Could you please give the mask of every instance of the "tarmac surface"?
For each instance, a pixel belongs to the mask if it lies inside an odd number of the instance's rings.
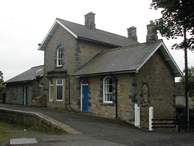
[[[47,108],[27,107],[11,105],[0,105],[0,107],[5,107],[11,109],[21,110],[26,111],[37,112],[45,115],[65,124],[69,125],[80,132],[80,134],[71,134],[60,136],[55,136],[47,137],[41,141],[37,144],[33,144],[33,146],[41,146],[45,145],[52,146],[92,146],[121,146],[194,146],[194,133],[189,133],[183,132],[179,133],[175,132],[157,132],[155,131],[151,132],[145,131],[132,127],[127,124],[114,120],[110,120],[91,116],[81,113],[77,113],[51,110]]]

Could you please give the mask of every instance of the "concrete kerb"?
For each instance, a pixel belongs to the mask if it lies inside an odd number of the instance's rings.
[[[24,114],[31,115],[39,119],[44,121],[54,127],[70,134],[81,134],[81,133],[70,126],[60,122],[52,118],[41,113],[36,112],[26,111],[11,109],[3,107],[0,107],[0,111],[4,111],[13,112]]]

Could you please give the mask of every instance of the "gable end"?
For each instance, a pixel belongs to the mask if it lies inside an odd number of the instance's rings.
[[[56,19],[54,23],[50,29],[49,30],[49,31],[43,40],[41,44],[38,49],[39,50],[44,50],[44,46],[48,43],[47,39],[48,40],[54,31],[58,24],[60,26],[73,36],[73,37],[77,39],[79,37],[77,35],[64,25]]]
[[[171,55],[167,48],[163,42],[161,42],[151,54],[142,62],[136,70],[136,73],[138,73],[141,68],[148,62],[148,59],[149,61],[151,57],[156,53],[158,49],[161,49],[161,51],[164,57],[163,59],[168,62],[168,63],[172,70],[175,77],[179,77],[183,76],[182,72]]]

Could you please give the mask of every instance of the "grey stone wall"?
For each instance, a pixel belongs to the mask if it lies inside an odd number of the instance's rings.
[[[133,75],[131,74],[120,74],[122,75],[118,75],[118,87],[117,91],[118,97],[118,115],[120,119],[130,123],[133,123],[134,121],[134,111],[133,94],[134,90],[132,86],[133,80]]]
[[[118,118],[127,122],[132,123],[134,122],[134,103],[136,102],[140,105],[141,111],[141,126],[144,128],[148,128],[148,118],[149,118],[148,114],[149,106],[154,106],[154,118],[172,118],[175,116],[174,95],[173,97],[174,85],[174,78],[172,73],[166,62],[162,59],[160,52],[157,52],[145,65],[136,76],[132,74],[125,74],[115,75],[118,81],[117,85],[118,111]],[[101,88],[101,78],[103,78],[99,76],[97,77],[92,77],[88,78],[90,103],[89,111],[95,115],[104,117],[109,118],[115,118],[115,104],[111,105],[107,105],[102,103],[102,99]],[[142,95],[142,84],[146,82],[149,87],[149,101],[148,105],[142,105],[141,101]]]
[[[174,91],[174,78],[171,71],[166,62],[162,59],[161,55],[158,51],[143,67],[137,75],[138,76],[134,76],[129,74],[121,75],[117,75],[118,81],[118,114],[119,118],[128,122],[133,123],[134,119],[133,103],[134,95],[136,96],[135,100],[140,104],[142,88],[142,84],[144,83],[148,84],[149,88],[149,106],[154,106],[154,117],[167,118],[173,117],[175,113],[174,106],[173,89]],[[65,103],[52,103],[48,103],[50,107],[57,107],[61,108],[65,107],[65,104],[71,108],[71,109],[79,111],[80,109],[80,80],[72,75],[76,69],[83,65],[103,50],[105,49],[109,49],[109,47],[85,41],[78,41],[66,31],[62,27],[58,26],[55,31],[52,35],[45,50],[45,80],[48,71],[58,70],[55,65],[56,53],[56,48],[59,43],[62,43],[64,46],[64,64],[61,70],[66,70],[67,74],[65,78],[66,80],[65,95]],[[112,118],[116,117],[115,116],[115,105],[104,105],[99,101],[100,89],[100,77],[93,77],[89,78],[90,100],[90,112],[100,116]],[[48,79],[45,82],[45,89],[48,99]],[[134,90],[133,83],[134,81],[136,85]],[[67,105],[71,102],[71,106]]]
[[[56,66],[56,49],[59,44],[63,44],[62,45],[64,48],[64,64],[62,68],[60,69],[65,70],[67,70],[70,75],[75,69],[75,58],[74,60],[75,49],[77,46],[77,44],[75,38],[61,27],[62,26],[58,26],[55,30],[51,37],[48,41],[48,43],[46,47],[45,48],[44,61],[45,69],[45,73],[49,72],[47,71],[52,71],[57,69]]]
[[[80,66],[84,65],[86,63],[99,53],[103,50],[109,49],[111,48],[103,45],[102,45],[89,42],[85,41],[79,41],[79,50],[78,54],[79,58],[79,62]]]
[[[41,79],[35,80],[33,82],[31,88],[30,86],[31,94],[31,98],[32,96],[31,101],[31,105],[36,106],[47,106],[47,101],[46,94],[44,90],[44,80],[42,77]]]
[[[3,100],[5,92],[5,87],[2,87],[0,90],[0,103],[3,103],[4,98]]]
[[[75,72],[76,69],[88,62],[89,60],[99,53],[104,49],[107,49],[111,47],[106,47],[106,46],[88,42],[89,41],[83,41],[77,40],[60,26],[58,26],[53,33],[49,40],[44,52],[45,75],[45,79],[44,83],[46,95],[46,96],[48,100],[49,87],[48,82],[47,73],[51,71],[61,71],[59,70],[67,71],[67,74],[65,78],[66,79],[65,98],[65,103],[62,103],[64,104],[58,102],[48,103],[49,108],[50,107],[67,107],[67,106],[72,109],[78,111],[80,111],[80,86],[79,79],[77,79],[77,77],[71,75]],[[61,42],[64,48],[64,64],[62,68],[56,68],[55,59],[56,61],[56,49],[57,47]],[[62,78],[59,75],[58,78]]]
[[[118,118],[129,123],[133,123],[134,119],[133,103],[132,96],[132,85],[133,75],[127,74],[121,74],[116,76],[117,80],[117,88],[118,108]],[[96,77],[93,77],[88,79],[89,85],[89,99],[90,97],[89,104],[90,102],[89,112],[93,113],[95,115],[103,117],[110,118],[114,119],[116,116],[116,104],[104,104],[102,101],[103,97],[102,96],[101,89],[102,91],[102,80],[104,76],[100,76]]]
[[[89,85],[89,95],[90,101],[89,99],[90,104],[89,108],[89,112],[93,113],[95,115],[108,118],[115,118],[115,104],[103,104],[102,99],[103,98],[101,92],[102,88],[101,90],[101,77],[93,77],[95,78],[90,78],[88,79]]]
[[[27,112],[14,110],[6,109],[0,109],[0,120],[3,121],[7,122],[11,124],[17,124],[26,127],[31,128],[34,130],[42,131],[45,132],[54,133],[58,132],[61,133],[66,134],[69,129],[71,130],[68,126],[68,128],[66,128],[67,126],[60,123],[56,123],[56,121],[52,121],[54,120],[50,118],[38,113]],[[65,130],[67,129],[67,131]]]
[[[149,103],[147,106],[146,104],[147,108],[152,105],[154,108],[154,118],[174,118],[175,116],[175,100],[173,94],[174,96],[174,78],[172,73],[168,65],[164,60],[161,55],[160,51],[157,51],[151,58],[143,67],[137,75],[136,77],[137,81],[137,94],[138,102],[142,107],[141,99],[142,101],[142,84],[145,83],[148,85],[149,89]],[[142,125],[148,125],[148,120],[149,119],[145,119],[146,116],[148,118],[148,112],[141,112],[141,116],[146,122],[147,123]],[[149,110],[144,107],[145,111]],[[145,114],[147,115],[142,115]]]
[[[23,103],[23,86],[21,85],[7,85],[6,88],[6,103],[13,104],[18,104],[22,105]]]
[[[72,74],[75,70],[76,65],[75,56],[75,51],[77,47],[77,43],[74,37],[66,31],[60,26],[58,25],[54,32],[48,41],[48,43],[46,47],[45,46],[44,57],[44,66],[45,64],[44,73],[44,90],[48,102],[47,103],[49,107],[62,108],[64,109],[65,107],[65,102],[68,92],[68,88],[66,85],[65,90],[65,98],[64,102],[56,102],[56,100],[52,102],[49,102],[49,80],[47,77],[47,73],[50,71],[67,71],[67,74]],[[62,44],[64,48],[64,62],[62,67],[61,68],[57,68],[56,65],[56,49],[59,44]],[[57,77],[52,78],[54,77],[50,78],[56,80]],[[58,76],[58,78],[63,78],[59,76]],[[64,79],[64,75],[62,75],[63,77]],[[66,78],[66,82],[68,81]]]
[[[40,80],[35,80],[27,83],[23,83],[7,84],[6,89],[6,103],[12,104],[16,104],[23,105],[24,87],[27,87],[27,105],[32,106],[30,105],[37,106],[46,106],[46,98],[44,97],[44,93],[43,88],[42,79],[38,79]]]

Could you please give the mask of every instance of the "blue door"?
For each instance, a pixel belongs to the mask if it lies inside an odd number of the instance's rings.
[[[88,92],[89,94],[88,84],[82,84],[82,112],[88,112],[88,105],[89,95]]]

